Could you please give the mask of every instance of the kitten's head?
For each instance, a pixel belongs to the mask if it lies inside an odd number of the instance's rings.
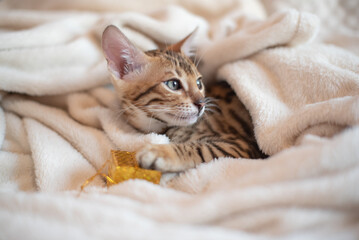
[[[201,76],[193,62],[185,55],[189,54],[189,46],[192,35],[192,33],[181,41],[168,47],[164,50],[155,50],[144,52],[135,47],[117,27],[113,26],[108,26],[103,33],[102,42],[102,47],[108,64],[108,68],[112,76],[112,81],[117,91],[120,100],[122,113],[131,125],[139,130],[146,132],[154,131],[158,132],[169,126],[183,126],[190,125],[196,122],[203,113],[205,108],[204,86],[201,79]]]

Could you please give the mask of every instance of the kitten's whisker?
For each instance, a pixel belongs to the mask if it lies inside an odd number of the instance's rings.
[[[161,112],[159,111],[164,112],[162,111],[171,112],[176,112],[176,109],[175,108],[171,106],[159,105],[152,105],[148,106],[144,106],[141,108],[149,111],[156,111]]]
[[[205,112],[206,114],[208,112],[213,113],[217,113],[219,112],[212,109],[206,109]]]
[[[175,112],[176,110],[172,108],[145,108],[141,110],[145,110],[150,111],[162,112],[166,111],[167,112]]]
[[[220,109],[220,107],[218,105],[214,104],[207,104],[206,107],[210,107],[208,108],[213,107],[214,107],[218,109]]]
[[[216,108],[214,109],[209,107],[207,110],[212,113],[220,113],[221,111],[221,109],[220,108]]]
[[[205,103],[218,102],[218,99],[211,97],[206,97],[204,101]]]

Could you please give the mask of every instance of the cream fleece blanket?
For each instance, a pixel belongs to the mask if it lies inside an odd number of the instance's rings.
[[[359,239],[359,217],[359,93],[358,20],[354,1],[305,1],[167,1],[174,5],[168,6],[161,1],[97,1],[14,0],[0,2],[0,239],[271,239]],[[261,149],[272,156],[265,161],[257,161],[242,159],[219,159],[176,176],[165,176],[160,186],[139,180],[128,181],[106,189],[101,179],[97,179],[80,195],[78,187],[109,158],[110,150],[117,148],[135,151],[147,142],[164,143],[169,141],[166,136],[154,134],[143,135],[132,132],[110,109],[116,97],[110,87],[106,65],[99,46],[102,30],[109,24],[116,24],[140,47],[145,50],[177,41],[198,26],[199,30],[195,42],[198,49],[197,58],[201,59],[200,69],[208,83],[217,79],[226,79],[249,110],[255,124],[255,133]],[[331,24],[326,24],[329,15]],[[316,15],[300,11],[310,11]]]

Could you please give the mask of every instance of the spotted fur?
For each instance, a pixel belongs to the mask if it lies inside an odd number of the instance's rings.
[[[141,167],[155,169],[165,172],[179,172],[220,157],[245,158],[251,158],[256,159],[264,157],[257,145],[253,132],[253,126],[249,113],[226,82],[219,82],[210,88],[205,97],[205,88],[201,80],[201,76],[192,60],[184,54],[183,45],[191,36],[163,50],[153,50],[144,53],[133,46],[130,42],[117,28],[110,26],[105,31],[103,37],[103,47],[110,71],[113,76],[113,83],[118,92],[119,100],[119,113],[136,131],[144,133],[154,132],[165,134],[171,139],[171,144],[148,144],[136,155]]]

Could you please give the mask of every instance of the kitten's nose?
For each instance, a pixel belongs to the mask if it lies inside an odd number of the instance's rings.
[[[203,100],[199,100],[199,101],[194,102],[194,104],[198,109],[199,114],[205,105],[204,101]]]

